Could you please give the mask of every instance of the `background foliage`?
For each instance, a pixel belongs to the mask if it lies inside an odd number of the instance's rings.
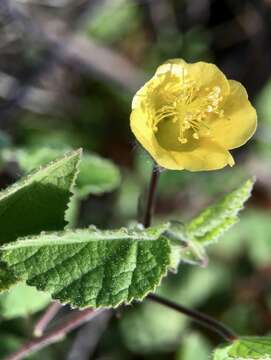
[[[136,144],[129,129],[130,102],[134,92],[152,73],[158,64],[169,58],[182,57],[189,61],[205,60],[217,63],[228,77],[241,81],[246,87],[259,115],[259,129],[248,145],[234,152],[237,162],[235,168],[209,173],[165,172],[161,176],[155,222],[177,219],[185,222],[222,195],[235,188],[252,175],[257,175],[257,183],[247,208],[241,215],[241,221],[222,237],[222,241],[209,248],[209,266],[205,268],[183,264],[179,273],[168,277],[159,291],[166,296],[185,305],[202,310],[223,321],[242,335],[269,335],[271,326],[271,243],[270,239],[271,177],[271,60],[270,35],[271,4],[266,0],[233,1],[229,0],[155,0],[113,0],[94,1],[4,0],[0,6],[0,130],[0,185],[2,189],[33,169],[72,149],[81,147],[85,148],[77,192],[67,214],[71,227],[95,224],[101,229],[116,228],[134,221],[138,214],[137,199],[148,181],[152,164],[148,157]],[[77,344],[88,343],[97,329],[86,326],[68,336],[62,343],[49,347],[29,359],[129,359],[166,359],[185,360],[196,359],[200,352],[202,360],[209,359],[212,351],[221,341],[216,336],[170,310],[146,300],[143,304],[134,303],[127,308],[121,307],[115,311],[101,333],[100,342],[89,349]],[[0,358],[13,351],[28,338],[33,326],[48,302],[48,297],[23,284],[14,287],[10,292],[0,295]],[[218,360],[229,350],[222,349],[223,354],[216,355]],[[67,189],[64,185],[63,206]],[[59,316],[70,310],[66,307]],[[54,224],[56,230],[62,224]]]

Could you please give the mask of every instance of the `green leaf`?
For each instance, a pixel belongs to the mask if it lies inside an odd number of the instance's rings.
[[[127,230],[127,229],[104,231],[92,227],[84,230],[68,230],[57,233],[43,233],[39,235],[19,240],[16,242],[5,245],[1,248],[3,259],[19,278],[25,279],[28,285],[36,286],[37,289],[50,293],[54,299],[58,299],[63,303],[69,303],[75,307],[83,308],[88,306],[97,307],[103,306],[114,307],[124,302],[129,303],[134,299],[141,300],[151,291],[155,290],[162,278],[166,274],[171,262],[171,248],[167,239],[161,236],[168,227],[167,224],[162,226],[145,230]]]
[[[75,191],[80,198],[84,198],[91,194],[99,195],[108,192],[115,190],[120,184],[120,174],[119,170],[111,161],[94,154],[84,152],[79,166],[79,170],[77,184]],[[4,160],[9,161],[14,160],[18,162],[20,168],[26,173],[31,171],[42,165],[44,165],[60,156],[64,154],[66,150],[44,147],[46,148],[34,149],[26,149],[6,150],[3,154]]]
[[[20,283],[14,287],[6,293],[0,295],[0,316],[6,319],[10,319],[21,316],[25,316],[30,315],[34,313],[43,309],[50,301],[50,297],[48,294],[38,291],[33,287],[28,286],[24,283]]]
[[[16,161],[21,169],[24,173],[28,173],[32,171],[41,166],[47,165],[50,162],[65,154],[65,152],[69,152],[71,149],[63,150],[65,149],[60,149],[49,147],[41,147],[39,148],[25,148],[7,149],[2,152],[3,159],[7,162],[12,161]]]
[[[20,237],[28,235],[37,234],[44,230],[62,230],[66,224],[64,216],[66,210],[72,194],[71,189],[74,184],[81,152],[80,150],[69,153],[46,166],[35,171],[1,192],[0,193],[0,227],[1,225],[0,240],[1,244],[15,240]]]
[[[198,241],[206,246],[214,242],[227,230],[238,221],[238,212],[243,209],[244,204],[250,196],[255,180],[249,179],[240,187],[223,198],[215,204],[206,209],[189,223],[186,226],[186,231],[188,238]]]
[[[3,263],[5,262],[0,261],[0,293],[7,290],[18,281],[19,281],[11,269],[8,268],[7,264]]]
[[[186,229],[184,224],[176,222],[171,222],[170,225],[171,225],[168,231],[166,231],[165,235],[172,243],[173,246],[174,244],[176,262],[175,260],[175,268],[176,270],[180,261],[190,264],[205,266],[208,262],[208,258],[205,250],[203,246],[195,240],[189,239],[187,232],[186,234]]]
[[[222,347],[215,350],[213,360],[232,360],[236,359],[241,360],[250,360],[254,359],[267,360],[271,360],[271,337],[243,337],[234,341],[231,345],[227,345]]]
[[[110,161],[102,158],[96,155],[90,154],[85,154],[81,162],[77,185],[77,194],[80,198],[84,198],[90,194],[98,195],[103,193],[112,191],[117,188],[120,184],[120,173],[117,167]]]
[[[78,164],[80,159],[81,150],[71,152],[49,164],[45,167],[41,168],[25,177],[13,185],[0,192],[0,227],[1,225],[0,240],[1,244],[15,240],[20,237],[28,235],[37,234],[44,230],[62,230],[67,223],[64,218],[72,193],[71,191],[76,177]],[[7,266],[0,262],[0,292],[6,290],[13,284],[19,280]]]
[[[247,180],[241,187],[227,195],[215,204],[210,206],[195,218],[191,220],[187,225],[176,221],[172,222],[170,227],[164,235],[179,249],[178,259],[184,262],[195,265],[200,265],[205,267],[208,263],[208,257],[206,253],[205,247],[214,242],[223,234],[228,230],[239,220],[237,215],[244,205],[244,202],[248,199],[251,194],[254,182],[253,180]]]

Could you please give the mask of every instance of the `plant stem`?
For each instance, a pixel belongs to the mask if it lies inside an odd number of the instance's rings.
[[[207,315],[196,310],[190,309],[162,297],[154,294],[148,295],[148,299],[170,308],[183,314],[188,316],[203,326],[215,332],[227,341],[232,342],[239,337],[231,330],[224,325],[213,318]]]
[[[48,308],[45,312],[37,322],[34,328],[33,332],[34,336],[38,337],[42,336],[48,325],[51,321],[56,315],[62,307],[62,305],[61,304],[57,302],[54,302],[50,304]]]
[[[143,222],[144,227],[146,228],[150,227],[152,218],[153,207],[154,205],[155,195],[157,187],[159,177],[160,173],[158,168],[154,165],[152,170],[152,174],[149,186],[149,189],[147,202],[146,209],[144,217]]]
[[[231,342],[237,339],[238,337],[233,331],[229,329],[223,324],[219,322],[213,318],[207,315],[196,310],[190,309],[171,301],[160,296],[154,294],[150,294],[147,298],[162,305],[170,308],[183,314],[188,316],[205,327],[208,328],[217,333],[227,341]],[[145,228],[149,227],[151,225],[153,205],[159,177],[159,169],[158,171],[154,165],[152,172],[149,188],[148,198],[145,215],[143,223]]]
[[[106,309],[94,310],[89,308],[81,311],[75,311],[65,320],[51,331],[42,336],[38,338],[33,339],[24,344],[20,349],[4,359],[5,360],[19,360],[23,359],[30,354],[39,350],[62,339],[66,334],[78,327],[84,323],[91,320],[95,317],[102,313]]]

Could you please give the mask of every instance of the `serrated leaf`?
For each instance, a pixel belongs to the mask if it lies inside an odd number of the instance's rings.
[[[33,234],[37,234],[44,230],[58,230],[63,229],[66,224],[64,219],[64,215],[72,193],[71,190],[76,176],[78,163],[80,158],[81,150],[77,150],[69,153],[51,163],[50,164],[31,173],[0,193],[0,244],[13,241],[19,237]]]
[[[213,242],[234,224],[238,221],[238,212],[243,209],[244,204],[250,196],[254,183],[252,179],[246,181],[243,185],[223,198],[215,204],[206,209],[189,223],[186,226],[186,231],[188,238],[198,241],[206,246]]]
[[[94,154],[84,152],[79,166],[79,170],[76,189],[75,188],[76,193],[81,199],[86,197],[91,194],[98,195],[115,190],[120,184],[120,173],[118,168],[109,160]],[[5,161],[16,160],[18,163],[20,168],[26,173],[31,171],[39,166],[44,165],[60,156],[64,154],[66,150],[60,149],[49,148],[34,149],[25,149],[7,150],[2,154]]]
[[[43,292],[38,291],[33,287],[28,286],[24,283],[20,283],[5,293],[0,295],[0,316],[6,319],[10,319],[21,316],[28,316],[34,313],[43,309],[50,301],[50,296]]]
[[[43,230],[62,230],[67,223],[64,218],[65,213],[72,194],[71,189],[74,183],[80,158],[81,150],[77,150],[69,153],[46,166],[35,171],[1,192],[0,193],[0,244],[15,240],[20,237],[39,233]],[[0,292],[7,289],[18,280],[11,270],[7,269],[6,265],[0,263]]]
[[[271,337],[243,337],[235,341],[231,344],[217,349],[215,350],[213,360],[232,360],[236,359],[243,360],[253,360],[251,359],[270,360],[271,358]]]
[[[2,258],[14,272],[18,276],[26,280],[27,284],[34,286],[38,289],[50,293],[54,299],[58,299],[63,303],[69,303],[75,307],[83,308],[88,306],[97,307],[114,307],[124,302],[129,304],[133,299],[142,300],[148,292],[153,291],[167,272],[171,262],[171,248],[167,239],[160,235],[169,227],[166,225],[144,230],[107,230],[103,231],[92,228],[81,230],[69,230],[58,233],[45,233],[5,245],[1,248]]]

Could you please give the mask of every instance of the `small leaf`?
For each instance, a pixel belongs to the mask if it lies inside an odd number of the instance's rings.
[[[16,240],[17,238],[28,235],[38,234],[43,230],[62,230],[67,223],[64,219],[65,212],[67,208],[72,194],[71,189],[74,183],[80,158],[81,150],[77,150],[69,153],[46,166],[35,171],[1,192],[0,193],[0,244]],[[6,266],[0,263],[0,292],[7,289],[18,280]]]
[[[167,272],[171,262],[171,248],[167,239],[161,236],[168,227],[167,224],[162,226],[145,230],[129,230],[125,229],[100,231],[93,227],[82,230],[68,230],[57,233],[43,233],[38,236],[22,239],[2,247],[2,258],[15,273],[19,277],[26,280],[27,284],[34,286],[38,289],[50,293],[54,299],[58,299],[63,303],[69,303],[75,307],[83,308],[88,306],[97,307],[103,306],[114,307],[124,302],[129,304],[133,299],[142,300],[148,292],[153,291]]]
[[[188,234],[186,233],[186,229],[184,224],[176,222],[170,222],[170,228],[166,231],[164,235],[171,241],[172,247],[175,251],[173,253],[175,256],[175,265],[173,262],[172,267],[173,269],[177,270],[180,261],[193,265],[207,266],[208,261],[208,257],[204,248],[201,243],[200,243],[195,240],[190,240]],[[173,255],[172,257],[173,261],[174,259]]]
[[[246,181],[243,185],[220,200],[220,201],[206,209],[189,223],[186,226],[186,231],[188,238],[196,240],[205,246],[217,240],[219,236],[220,236],[234,224],[238,221],[238,212],[243,209],[244,204],[250,196],[254,183],[252,179]]]
[[[117,167],[110,161],[93,154],[85,154],[81,163],[80,167],[80,171],[77,184],[77,194],[80,198],[84,198],[90,194],[98,195],[103,193],[112,191],[117,188],[120,184],[120,173]]]
[[[217,349],[214,353],[214,360],[232,360],[236,359],[241,360],[250,360],[254,359],[265,360],[271,360],[271,337],[243,337],[237,340],[236,340],[230,345],[225,346]]]
[[[10,319],[21,316],[28,316],[34,313],[43,309],[50,301],[50,297],[48,294],[38,291],[33,287],[28,286],[24,283],[20,283],[14,287],[7,292],[0,295],[0,316],[6,319]]]

